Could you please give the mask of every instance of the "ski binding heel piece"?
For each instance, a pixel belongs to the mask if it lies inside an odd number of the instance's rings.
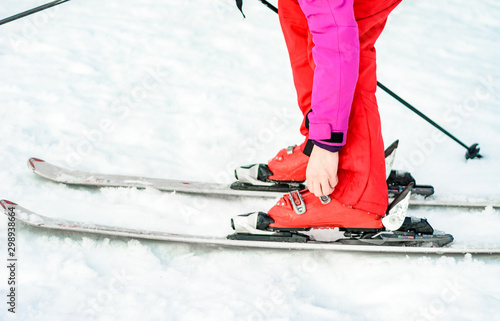
[[[432,227],[425,218],[410,217],[406,217],[402,225],[398,230],[398,231],[405,232],[412,232],[420,235],[425,234],[430,235],[434,234],[434,230]]]
[[[382,223],[388,231],[395,231],[399,229],[403,224],[405,220],[410,200],[411,192],[412,186],[413,188],[413,183],[410,183],[394,200],[388,207],[386,214],[386,216],[382,218]]]

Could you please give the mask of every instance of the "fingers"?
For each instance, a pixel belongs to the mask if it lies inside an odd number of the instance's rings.
[[[336,173],[335,174],[329,177],[329,185],[331,188],[331,192],[328,194],[324,194],[327,195],[328,195],[332,193],[334,189],[338,182],[338,177]]]
[[[315,196],[320,197],[325,195],[329,195],[334,192],[334,188],[337,182],[337,178],[324,178],[321,180],[313,180],[310,184],[309,189]]]
[[[311,193],[318,197],[331,194],[337,184],[338,180],[337,174],[338,168],[338,153],[334,153],[314,146],[309,160],[306,172],[307,184]]]
[[[310,192],[312,192],[316,197],[322,196],[322,192],[321,183],[320,185],[319,181],[315,181],[317,182],[313,182],[309,188]]]

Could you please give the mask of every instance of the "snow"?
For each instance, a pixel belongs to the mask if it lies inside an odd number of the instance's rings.
[[[230,182],[235,166],[268,160],[280,148],[300,142],[299,119],[286,51],[276,15],[256,1],[245,0],[246,21],[242,19],[231,0],[152,1],[76,0],[0,27],[0,61],[3,80],[0,84],[1,147],[0,196],[43,215],[107,225],[213,235],[230,234],[229,216],[269,208],[275,200],[235,198],[199,197],[153,190],[67,187],[35,177],[25,165],[29,157],[38,157],[67,168],[126,175],[220,182]],[[500,300],[499,257],[397,255],[224,249],[45,231],[19,224],[17,229],[18,281],[17,314],[8,313],[6,304],[1,304],[0,320],[401,320],[461,320],[497,318]],[[419,184],[433,184],[440,197],[467,201],[467,197],[499,200],[500,150],[498,143],[499,62],[500,6],[495,0],[477,1],[404,1],[394,13],[377,45],[379,80],[468,144],[479,142],[484,159],[465,161],[464,150],[380,90],[378,96],[386,145],[401,139],[394,167],[411,171]],[[433,226],[456,236],[456,245],[499,247],[500,211],[488,208],[479,210],[441,209],[417,209],[413,215],[427,217]],[[33,0],[1,2],[0,17],[6,17],[44,3]],[[2,216],[0,223],[0,253],[7,255],[7,218]],[[9,270],[1,268],[0,280],[5,286]],[[0,287],[0,294],[5,300],[8,288]]]

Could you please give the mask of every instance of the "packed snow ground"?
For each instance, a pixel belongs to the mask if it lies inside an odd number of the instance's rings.
[[[63,166],[108,173],[229,182],[234,166],[268,160],[281,147],[300,142],[298,114],[287,56],[276,15],[254,0],[245,1],[246,20],[242,19],[231,0],[151,1],[77,0],[0,27],[1,102],[0,196],[45,215],[129,227],[219,235],[230,234],[229,216],[269,208],[275,201],[262,199],[198,197],[147,190],[74,188],[43,181],[26,169],[26,159],[35,156]],[[8,313],[6,303],[0,304],[0,320],[371,320],[476,320],[497,318],[500,301],[499,257],[453,256],[414,256],[281,251],[235,250],[48,232],[18,225],[17,314]],[[400,138],[396,168],[410,170],[420,184],[433,184],[439,197],[500,199],[499,99],[500,5],[494,0],[477,1],[404,1],[394,13],[378,43],[379,80],[470,145],[478,141],[485,158],[466,162],[463,149],[381,91],[378,95],[386,145]],[[457,245],[500,247],[500,212],[489,208],[475,211],[419,209],[413,215],[428,217],[435,228],[454,234]],[[44,2],[4,0],[0,5],[0,17],[6,17]],[[0,219],[0,251],[7,258],[7,220]],[[0,269],[1,301],[6,302],[7,268]]]

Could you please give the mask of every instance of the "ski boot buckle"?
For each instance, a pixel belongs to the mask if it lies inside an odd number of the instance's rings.
[[[303,199],[299,191],[295,190],[296,191],[289,192],[288,194],[293,208],[298,215],[303,215],[306,211],[306,207]]]
[[[331,199],[330,196],[326,195],[322,195],[324,196],[320,196],[319,198],[322,204],[325,205],[329,203],[330,203]]]

